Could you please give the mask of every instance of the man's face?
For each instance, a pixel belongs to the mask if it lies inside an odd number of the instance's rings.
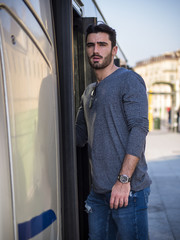
[[[109,35],[106,33],[98,32],[100,33],[92,33],[88,35],[86,45],[86,49],[89,62],[92,68],[97,69],[103,69],[107,67],[113,60],[116,53],[115,48],[116,48],[115,46],[112,50],[112,45],[110,40],[109,39]]]

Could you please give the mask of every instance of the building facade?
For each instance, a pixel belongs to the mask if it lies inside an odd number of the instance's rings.
[[[174,131],[180,131],[180,116],[179,118],[180,112],[180,50],[166,53],[165,54],[142,61],[138,62],[134,68],[135,71],[142,76],[145,81],[147,88],[148,92],[149,104],[149,115],[150,127],[149,125],[150,130],[155,129],[164,128],[168,128]]]

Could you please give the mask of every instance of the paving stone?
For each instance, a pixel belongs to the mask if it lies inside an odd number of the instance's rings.
[[[150,133],[147,138],[147,146],[146,157],[148,164],[149,173],[152,179],[151,192],[149,200],[149,216],[148,214],[149,222],[149,240],[180,240],[180,134],[164,131],[156,131]]]

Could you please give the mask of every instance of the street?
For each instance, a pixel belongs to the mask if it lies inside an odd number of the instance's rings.
[[[146,154],[146,158],[148,163],[149,173],[153,182],[151,186],[151,193],[149,201],[149,240],[180,240],[180,133],[175,133],[169,132],[165,130],[157,130],[149,133],[147,137]]]

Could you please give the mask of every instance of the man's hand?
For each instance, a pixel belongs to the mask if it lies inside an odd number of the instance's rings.
[[[110,201],[110,208],[113,209],[113,208],[116,209],[119,207],[124,207],[122,206],[126,207],[128,204],[128,199],[130,192],[130,183],[124,183],[124,184],[118,181],[117,181],[113,187],[112,189]]]

